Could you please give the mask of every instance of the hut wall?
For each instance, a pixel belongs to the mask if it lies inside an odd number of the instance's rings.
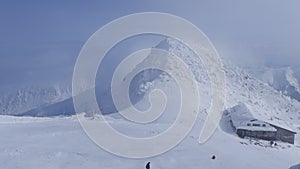
[[[281,141],[286,142],[293,144],[294,144],[295,137],[295,133],[285,129],[275,126],[274,126],[277,130],[276,135],[276,139]]]
[[[270,131],[252,131],[240,129],[239,128],[236,132],[238,136],[242,138],[246,137],[250,137],[260,139],[271,141],[271,140],[275,140],[276,138],[276,132]]]

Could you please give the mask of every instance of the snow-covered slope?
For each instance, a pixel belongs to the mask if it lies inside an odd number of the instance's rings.
[[[227,101],[227,107],[232,107],[239,102],[245,103],[255,117],[265,121],[270,121],[278,123],[284,125],[294,126],[294,128],[298,128],[300,123],[300,104],[298,101],[291,98],[274,89],[267,84],[260,81],[250,76],[241,70],[235,68],[231,68],[227,67],[226,70],[228,79],[232,79],[227,81],[228,89],[234,89],[232,90],[228,90]]]
[[[226,109],[231,108],[241,103],[245,104],[254,117],[263,121],[278,125],[283,127],[292,129],[293,131],[300,132],[300,102],[278,91],[266,83],[253,77],[245,71],[223,60],[224,64],[224,69],[226,76],[226,88],[227,92],[226,99]],[[198,83],[201,103],[200,106],[199,117],[205,120],[207,109],[209,109],[211,92],[209,78],[200,60],[189,48],[175,40],[170,39],[166,39],[156,47],[167,50],[179,57],[187,64],[195,76]],[[156,71],[150,70],[143,72],[143,77],[147,77],[148,81],[149,82],[141,80],[134,82],[136,86],[144,86],[140,84],[146,84],[150,83],[147,88],[147,90],[142,90],[146,96],[150,91],[156,87],[161,86],[161,83],[165,84],[170,83],[170,78],[168,74],[159,74]],[[168,64],[172,61],[166,61],[165,58],[158,62],[159,58],[154,57],[150,54],[139,66],[156,64],[160,67],[165,66],[166,69],[171,69]],[[174,90],[173,94],[179,91],[175,88],[170,90]],[[171,98],[178,97],[171,94]]]
[[[300,75],[299,71],[298,71],[293,68],[289,67],[275,68],[264,67],[262,68],[247,68],[246,70],[252,75],[256,78],[259,79],[268,84],[277,90],[288,96],[297,100],[300,101],[300,84],[299,86]]]
[[[199,144],[197,139],[201,128],[201,119],[197,120],[196,125],[186,139],[176,147],[170,151],[156,157],[145,159],[129,159],[116,156],[109,153],[103,150],[96,145],[89,139],[81,128],[75,117],[46,118],[28,117],[16,117],[0,116],[0,164],[1,168],[6,169],[16,168],[21,169],[56,169],[60,168],[69,169],[105,168],[112,169],[139,169],[144,168],[145,164],[149,161],[151,162],[151,168],[166,169],[184,168],[191,169],[228,169],[237,168],[250,169],[257,168],[286,169],[299,163],[300,151],[300,147],[279,142],[277,147],[271,147],[268,142],[242,139],[224,132],[218,129],[213,136],[204,144]],[[126,131],[131,134],[138,132],[132,128],[131,123],[120,119],[114,119],[107,117],[115,127],[127,129]],[[154,123],[149,126],[142,125],[140,129],[142,134],[146,136],[158,133],[157,127],[165,124]],[[215,160],[210,159],[213,155],[217,156]]]

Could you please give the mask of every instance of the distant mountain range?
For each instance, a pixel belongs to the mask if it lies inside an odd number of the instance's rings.
[[[227,83],[226,108],[230,108],[242,102],[247,106],[254,116],[258,117],[263,120],[275,120],[281,123],[285,123],[296,128],[300,126],[300,102],[299,85],[296,80],[297,74],[295,76],[290,68],[272,69],[266,68],[251,70],[243,70],[223,60]],[[45,116],[71,115],[75,113],[72,100],[70,87],[51,87],[47,88],[30,87],[6,94],[0,95],[0,114],[12,115]],[[164,39],[156,48],[164,49],[180,57],[189,67],[194,74],[199,85],[200,95],[204,97],[205,103],[209,103],[210,97],[210,85],[209,78],[199,58],[188,48],[177,41],[170,39]],[[150,90],[154,89],[156,83],[165,83],[167,75],[161,76],[162,72],[150,70],[143,72],[132,81],[129,93],[131,99],[133,103],[137,103],[144,101],[144,97]],[[97,97],[101,109],[104,114],[116,113],[116,109],[111,98],[110,89],[96,89]],[[201,111],[204,112],[209,108],[209,105],[203,105]],[[150,59],[145,59],[142,64],[146,64]]]

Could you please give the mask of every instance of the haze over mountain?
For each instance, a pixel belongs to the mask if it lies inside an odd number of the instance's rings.
[[[157,47],[168,51],[181,58],[188,66],[195,76],[200,92],[200,109],[193,129],[182,142],[166,153],[151,158],[141,159],[120,158],[101,149],[90,141],[78,122],[78,117],[95,122],[104,122],[98,121],[99,114],[92,117],[84,117],[82,113],[78,116],[44,117],[19,117],[0,115],[0,132],[3,137],[0,141],[0,159],[5,168],[37,169],[41,167],[48,168],[70,168],[74,169],[93,168],[143,168],[145,161],[151,161],[152,167],[159,168],[174,168],[178,167],[197,168],[218,169],[245,168],[245,169],[262,168],[280,169],[281,168],[298,168],[300,151],[300,139],[297,133],[294,145],[278,141],[275,146],[270,145],[269,141],[245,138],[239,138],[232,127],[229,118],[230,112],[247,110],[256,118],[272,123],[291,128],[299,134],[300,128],[300,103],[296,100],[285,94],[276,90],[268,84],[255,78],[236,66],[224,61],[224,69],[227,78],[226,87],[227,91],[226,100],[226,109],[220,122],[220,126],[206,143],[199,145],[198,137],[205,120],[209,106],[211,94],[209,78],[199,58],[188,48],[177,41],[170,39],[165,39],[159,43]],[[178,112],[178,101],[180,94],[175,82],[168,74],[150,69],[139,73],[131,83],[129,94],[138,109],[144,110],[150,106],[147,97],[151,91],[158,88],[164,91],[170,103],[161,117],[157,120],[148,124],[136,124],[121,118],[115,110],[106,90],[96,89],[100,108],[106,112],[105,118],[110,125],[119,132],[132,137],[150,137],[160,134],[171,126]],[[46,104],[33,109],[24,113],[21,109],[22,105],[30,106],[30,103],[36,103],[34,99],[32,102],[13,102],[7,107],[11,109],[18,108],[20,115],[43,116],[70,115],[74,113],[72,101],[68,96],[69,91],[56,90],[50,89],[40,93],[33,89],[25,89],[24,94],[20,91],[19,98],[38,99],[45,98],[53,101]],[[176,65],[171,65],[167,58],[162,58],[165,62],[160,61],[156,63],[167,68],[176,68]],[[158,59],[150,55],[137,66],[146,65]],[[119,140],[111,140],[110,144],[120,144]],[[185,80],[189,80],[184,73],[181,77]],[[216,158],[212,158],[213,154]]]
[[[242,102],[247,105],[253,114],[265,120],[274,120],[298,128],[300,123],[300,102],[287,93],[278,91],[280,89],[273,88],[272,84],[256,79],[245,71],[224,60],[223,60],[227,86],[226,87],[227,92],[226,97],[226,108],[230,108]],[[2,97],[1,104],[1,114],[44,116],[71,115],[75,113],[70,91],[57,88],[56,89],[50,88],[41,92],[37,92],[34,88],[29,88],[16,94],[18,97]],[[161,41],[156,47],[162,49],[167,50],[183,59],[184,62],[187,63],[194,74],[199,84],[200,96],[206,99],[202,103],[202,108],[200,112],[205,113],[208,108],[210,99],[210,81],[200,59],[188,48],[177,41],[168,38]],[[156,83],[163,84],[167,82],[169,78],[160,75],[162,72],[150,70],[146,70],[139,75],[131,82],[131,86],[128,92],[131,97],[131,101],[135,104],[142,104],[138,102],[148,102],[144,99],[150,91],[154,89]],[[101,109],[104,114],[116,113],[117,111],[112,100],[110,89],[110,76],[104,76],[100,74],[97,78],[107,83],[106,85],[101,83],[96,88],[98,103]],[[147,66],[148,59],[143,61]],[[277,81],[282,83],[282,78]],[[163,65],[164,62],[157,62]],[[174,87],[173,91],[178,91]]]

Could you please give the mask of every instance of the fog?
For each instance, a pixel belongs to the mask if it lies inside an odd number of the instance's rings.
[[[266,66],[273,67],[290,66],[296,69],[300,66],[300,32],[300,1],[287,1],[271,0],[261,1],[257,0],[251,1],[213,1],[203,2],[196,0],[190,1],[170,0],[162,1],[158,0],[146,1],[137,0],[125,1],[113,1],[76,1],[51,1],[47,2],[37,1],[1,1],[0,10],[0,19],[1,23],[0,34],[0,74],[1,82],[0,87],[6,86],[38,84],[67,83],[71,82],[73,67],[79,52],[86,40],[99,28],[112,20],[125,15],[140,12],[167,12],[187,19],[197,26],[209,37],[216,47],[221,57],[225,58],[242,67],[257,67]],[[145,43],[150,47],[156,45],[153,40],[153,44]]]

